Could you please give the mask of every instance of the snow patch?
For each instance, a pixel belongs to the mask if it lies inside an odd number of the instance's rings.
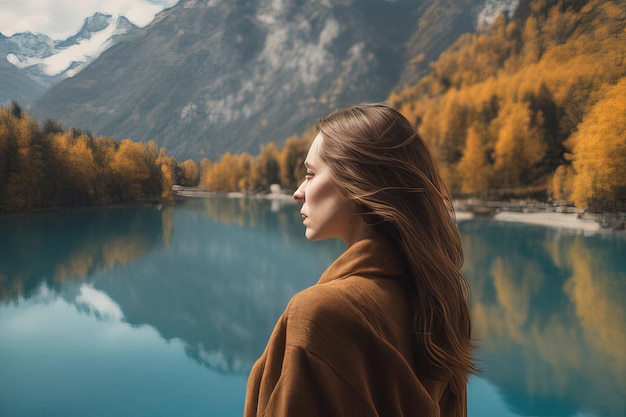
[[[500,14],[504,12],[509,17],[511,17],[517,8],[520,0],[487,0],[478,15],[477,22],[477,30],[483,30],[492,25]]]
[[[32,58],[26,59],[16,66],[20,68],[35,65],[42,65],[43,70],[46,75],[53,76],[59,75],[77,63],[83,63],[79,67],[83,66],[90,62],[98,56],[110,46],[112,42],[111,37],[116,33],[116,29],[115,25],[109,25],[107,28],[92,35],[91,38],[82,40],[77,44],[64,49],[53,55],[43,58]],[[72,68],[71,75],[69,72],[67,76],[72,76],[80,70],[79,68]]]
[[[8,54],[6,57],[7,61],[15,66],[19,67],[19,66],[21,63],[20,59],[14,54]]]

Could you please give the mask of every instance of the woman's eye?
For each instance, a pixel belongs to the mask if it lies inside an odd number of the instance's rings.
[[[311,172],[307,172],[305,176],[305,179],[311,179],[314,175],[315,174]]]

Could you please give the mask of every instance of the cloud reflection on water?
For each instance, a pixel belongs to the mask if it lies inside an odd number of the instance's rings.
[[[80,286],[80,292],[75,301],[78,306],[83,306],[91,313],[98,317],[117,321],[121,321],[124,317],[121,309],[106,293],[99,291],[88,285],[84,284]]]

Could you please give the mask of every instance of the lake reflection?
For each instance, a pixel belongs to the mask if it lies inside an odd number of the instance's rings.
[[[549,228],[482,221],[460,223],[466,258],[465,273],[472,287],[472,311],[474,330],[480,347],[479,356],[485,379],[498,387],[510,409],[519,415],[538,416],[623,416],[626,410],[626,316],[624,306],[626,290],[626,236],[615,234],[601,234],[589,236]]]
[[[185,199],[159,210],[151,207],[108,208],[0,218],[0,416],[238,416],[242,414],[247,374],[264,347],[271,330],[292,294],[312,284],[344,247],[338,241],[306,242],[297,206],[242,199]],[[626,239],[618,234],[588,236],[547,228],[474,220],[460,222],[466,257],[465,273],[473,287],[472,311],[483,373],[472,379],[469,389],[469,416],[624,416],[626,384],[625,325]]]

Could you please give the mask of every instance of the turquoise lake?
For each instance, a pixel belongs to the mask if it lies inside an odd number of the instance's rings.
[[[310,242],[305,239],[298,205],[251,199],[189,198],[161,207],[130,207],[98,208],[24,215],[0,216],[0,417],[191,416],[241,417],[248,371],[263,349],[276,320],[293,294],[315,283],[322,272],[345,248],[339,241]],[[464,272],[471,285],[473,322],[482,373],[471,378],[468,389],[469,417],[547,416],[624,417],[626,406],[626,233],[586,234],[578,231],[481,219],[459,221],[465,253]]]

